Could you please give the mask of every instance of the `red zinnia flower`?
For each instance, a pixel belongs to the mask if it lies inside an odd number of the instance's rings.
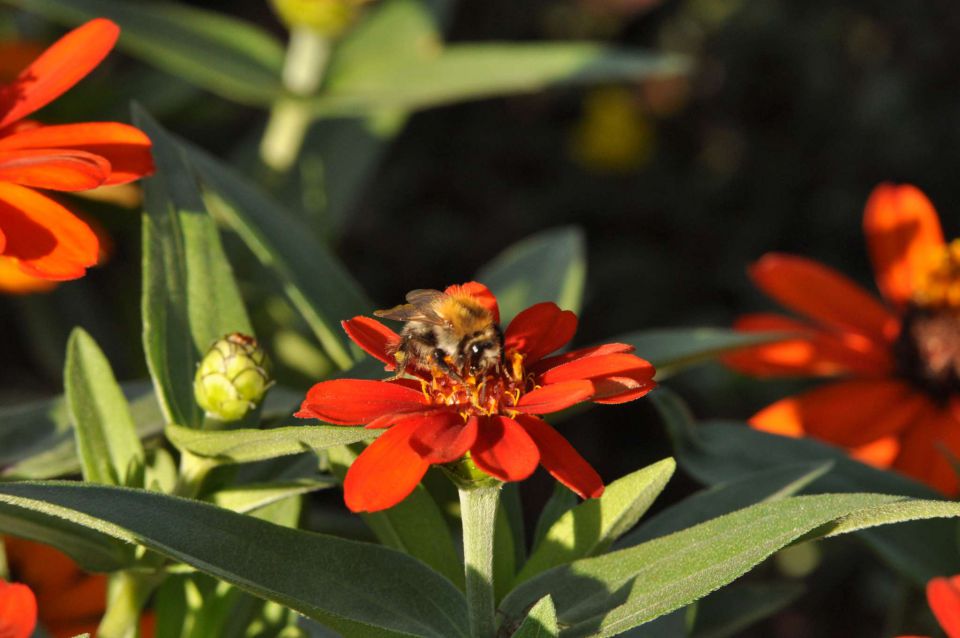
[[[749,269],[755,284],[778,302],[808,319],[798,320],[774,314],[746,315],[735,324],[739,330],[781,330],[800,334],[798,339],[756,347],[728,356],[726,362],[740,371],[761,376],[792,375],[840,376],[844,379],[773,404],[753,416],[749,423],[759,429],[790,436],[809,435],[847,448],[854,457],[883,468],[893,467],[951,495],[957,492],[957,476],[946,453],[960,458],[960,239],[946,245],[936,211],[924,194],[913,186],[878,185],[867,202],[863,224],[879,290],[887,304],[878,301],[845,276],[817,262],[797,256],[768,253]]]
[[[960,638],[960,576],[954,576],[949,578],[939,577],[928,581],[926,589],[928,603],[940,625],[948,638]],[[920,638],[915,636],[902,636],[898,638]]]
[[[86,268],[97,263],[99,245],[96,234],[86,224],[57,202],[34,190],[38,188],[62,191],[79,191],[130,182],[153,172],[149,138],[137,128],[116,122],[100,122],[46,126],[25,118],[65,92],[95,68],[112,48],[119,34],[118,26],[106,19],[95,19],[70,32],[50,47],[22,71],[12,83],[0,88],[0,259],[8,267],[13,262],[25,275],[50,280],[67,280],[83,276]]]
[[[604,486],[598,474],[560,434],[539,417],[585,401],[612,404],[638,399],[655,387],[653,365],[631,354],[631,345],[607,344],[546,357],[569,342],[577,328],[577,316],[550,303],[539,303],[518,314],[503,334],[503,365],[476,378],[470,374],[460,380],[437,368],[408,370],[415,378],[383,381],[343,379],[321,382],[312,387],[296,416],[341,425],[365,425],[370,428],[389,428],[352,463],[344,482],[345,502],[352,511],[379,511],[399,503],[416,487],[430,465],[455,462],[468,454],[479,469],[503,482],[526,479],[540,464],[559,481],[584,498],[601,496]],[[360,316],[343,323],[346,333],[366,352],[394,369],[395,359],[391,354],[401,337],[378,321]],[[472,282],[447,289],[446,294],[468,294],[479,300],[499,323],[497,301],[485,286]]]
[[[37,620],[37,603],[33,592],[25,585],[17,583],[8,583],[0,578],[0,638],[30,638],[35,628]]]

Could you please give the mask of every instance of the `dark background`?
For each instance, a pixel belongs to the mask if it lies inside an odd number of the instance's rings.
[[[591,39],[691,55],[696,69],[688,78],[614,89],[555,90],[535,95],[462,104],[418,113],[386,153],[349,212],[337,243],[340,256],[378,305],[393,305],[410,289],[464,281],[506,246],[545,228],[573,224],[585,229],[589,268],[578,342],[588,343],[646,327],[726,325],[743,311],[773,308],[751,289],[744,267],[768,250],[795,252],[823,261],[873,288],[860,226],[863,205],[871,188],[881,181],[914,182],[933,199],[949,237],[957,236],[957,161],[960,154],[960,10],[953,1],[867,2],[700,0],[594,0],[590,1],[488,0],[460,3],[449,32],[452,40],[514,40]],[[48,295],[0,299],[0,403],[14,403],[59,391],[63,349],[69,327],[82,323],[100,340],[122,380],[146,376],[139,347],[139,223],[137,213],[82,204],[113,238],[109,263]],[[810,592],[789,609],[743,636],[877,636],[897,630],[930,631],[921,593],[909,590],[850,539],[819,545],[825,558],[806,580]],[[234,141],[257,138],[265,113],[221,101],[115,53],[106,72],[97,74],[50,110],[50,120],[120,118],[130,97],[146,102],[167,126],[226,157],[244,154]],[[609,481],[671,452],[651,406],[641,403],[592,412],[558,426]],[[669,381],[703,417],[743,418],[793,386],[746,380],[709,365]],[[257,22],[283,35],[282,29],[262,2],[194,2]],[[48,40],[57,30],[37,19],[8,13],[6,25]],[[522,488],[531,513],[538,510],[552,485],[540,475]],[[657,507],[678,499],[697,487],[680,475]],[[753,578],[778,577],[777,565],[762,567]]]

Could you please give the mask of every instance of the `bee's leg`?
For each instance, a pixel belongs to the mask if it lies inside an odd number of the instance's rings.
[[[393,381],[403,377],[407,369],[409,361],[409,357],[405,348],[405,340],[401,342],[400,346],[394,354],[395,364],[395,370],[393,375],[385,380],[388,381]]]
[[[459,383],[463,383],[464,381],[460,375],[446,360],[446,353],[439,348],[433,351],[433,358],[436,364],[445,374]]]

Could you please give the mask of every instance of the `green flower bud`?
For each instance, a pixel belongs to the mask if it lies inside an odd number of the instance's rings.
[[[271,0],[271,4],[283,23],[289,28],[306,27],[325,37],[334,38],[342,34],[347,28],[351,26],[358,16],[361,8],[368,0]]]
[[[254,338],[238,333],[232,333],[215,342],[198,366],[194,383],[195,399],[208,416],[226,422],[239,421],[261,403],[272,383],[269,373],[269,363],[265,353]]]

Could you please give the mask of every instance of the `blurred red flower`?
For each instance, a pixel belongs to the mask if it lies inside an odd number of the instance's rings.
[[[34,631],[37,621],[37,603],[34,595],[30,588],[25,585],[17,583],[8,583],[0,578],[0,638],[29,638]]]
[[[586,401],[613,404],[637,399],[655,388],[653,365],[631,354],[632,345],[608,344],[546,357],[569,342],[577,328],[577,316],[551,303],[539,303],[518,314],[504,331],[504,365],[477,378],[455,379],[440,369],[407,371],[417,378],[381,381],[353,379],[326,380],[313,386],[295,416],[341,425],[365,425],[369,428],[389,428],[352,463],[344,482],[345,502],[352,511],[378,511],[399,503],[415,488],[431,464],[453,463],[468,453],[478,469],[504,482],[526,479],[540,464],[560,482],[584,498],[601,496],[604,486],[598,474],[560,434],[539,417]],[[393,349],[401,337],[378,321],[360,316],[343,323],[348,336],[370,355],[384,362],[388,370],[394,369]],[[464,291],[480,300],[499,322],[497,300],[485,286],[472,282],[445,292]]]
[[[926,588],[928,603],[943,630],[948,638],[960,638],[960,576],[954,576],[949,578],[939,577],[929,581]],[[901,636],[898,638],[922,638],[917,636]]]
[[[99,242],[93,230],[62,205],[33,189],[37,188],[61,191],[78,191],[126,183],[152,173],[153,169],[149,139],[139,129],[118,122],[96,122],[47,126],[25,118],[62,94],[93,70],[111,50],[119,34],[118,26],[106,19],[95,19],[66,34],[20,72],[14,81],[0,88],[0,261],[5,262],[0,273],[10,273],[14,264],[22,275],[48,280],[67,280],[83,276],[86,269],[98,261]],[[11,274],[9,288],[15,290],[29,289],[29,281]]]
[[[893,467],[948,494],[956,494],[958,483],[949,456],[960,457],[960,240],[945,244],[937,212],[923,193],[913,186],[882,184],[873,191],[867,203],[863,223],[878,288],[885,302],[879,301],[843,275],[818,262],[792,255],[767,254],[749,269],[755,285],[782,305],[804,317],[798,320],[775,314],[750,314],[736,321],[736,329],[747,331],[770,330],[797,333],[797,339],[746,349],[725,358],[734,369],[760,376],[840,376],[840,380],[768,406],[749,419],[752,427],[787,436],[812,436],[846,448],[856,458],[882,468]]]

